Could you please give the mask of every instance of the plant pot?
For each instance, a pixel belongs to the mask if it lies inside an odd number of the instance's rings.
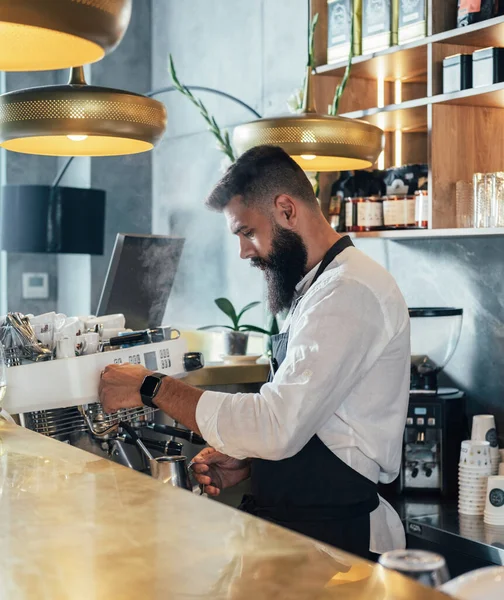
[[[225,354],[230,355],[246,355],[247,351],[248,340],[249,338],[248,333],[233,331],[229,331],[224,333],[225,350]]]

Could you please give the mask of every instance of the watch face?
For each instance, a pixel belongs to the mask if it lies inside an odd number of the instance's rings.
[[[155,394],[160,384],[160,380],[156,377],[150,375],[145,378],[140,391],[141,395],[150,397],[152,398]]]

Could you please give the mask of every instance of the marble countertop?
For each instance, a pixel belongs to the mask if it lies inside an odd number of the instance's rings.
[[[0,599],[5,600],[115,600],[142,599],[313,600],[362,598],[368,600],[433,600],[445,598],[442,594],[417,585],[399,575],[207,499],[171,487],[111,462],[22,428],[0,421]]]

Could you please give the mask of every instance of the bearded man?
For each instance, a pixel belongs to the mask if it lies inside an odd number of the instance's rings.
[[[207,199],[208,206],[225,214],[231,233],[239,237],[241,258],[264,271],[272,314],[289,309],[281,333],[273,339],[272,373],[258,393],[224,393],[200,390],[137,365],[110,365],[103,373],[99,396],[107,412],[145,404],[158,407],[171,417],[204,437],[210,445],[195,458],[194,472],[211,497],[250,476],[252,493],[245,497],[240,508],[252,514],[363,557],[404,546],[404,532],[398,515],[377,493],[378,482],[391,483],[399,474],[403,433],[408,404],[410,359],[409,315],[403,297],[390,274],[331,228],[323,215],[307,177],[294,160],[278,147],[258,146],[243,154],[228,170]]]

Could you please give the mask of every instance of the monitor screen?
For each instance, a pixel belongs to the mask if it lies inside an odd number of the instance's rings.
[[[97,316],[120,313],[124,314],[127,328],[137,330],[161,325],[178,266],[184,243],[184,238],[154,235],[118,234],[116,240],[97,311]]]

